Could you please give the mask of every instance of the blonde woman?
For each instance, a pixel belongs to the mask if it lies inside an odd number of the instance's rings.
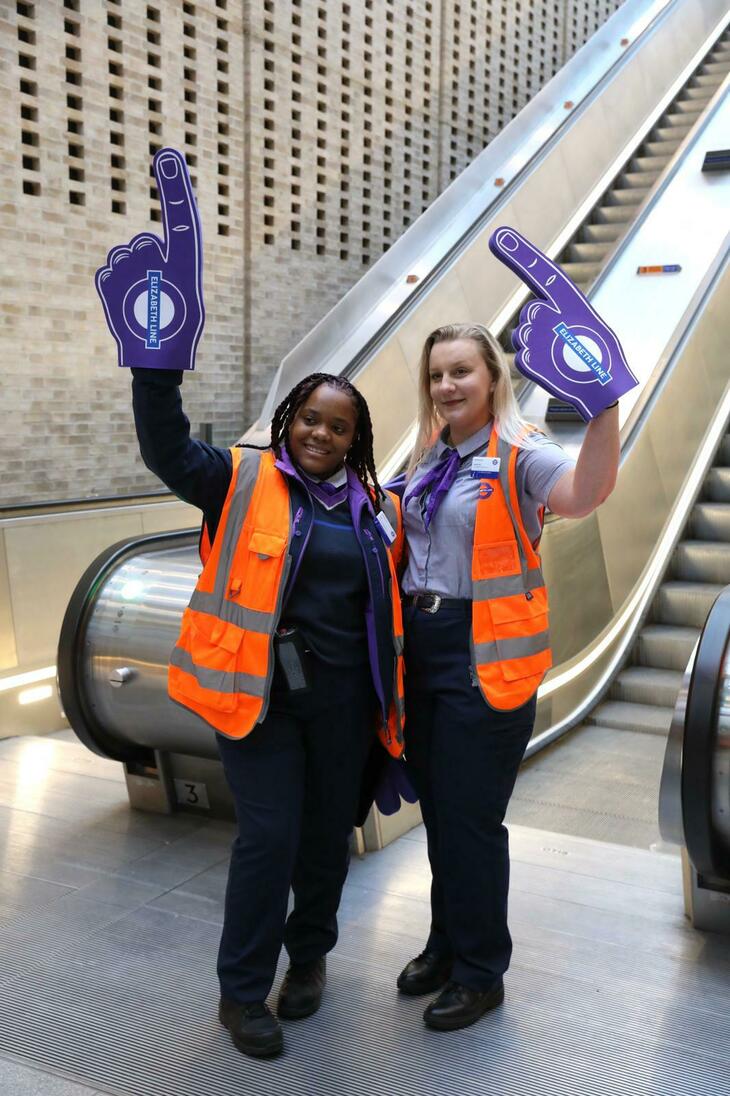
[[[586,516],[611,493],[620,458],[616,404],[590,422],[576,463],[556,443],[529,427],[520,417],[503,351],[486,328],[475,323],[444,326],[430,334],[421,353],[419,432],[403,499],[408,562],[402,579],[406,662],[406,755],[422,806],[432,872],[431,929],[424,951],[404,968],[397,981],[400,991],[411,996],[441,991],[423,1013],[427,1026],[448,1031],[469,1025],[504,1000],[503,978],[512,952],[507,917],[509,870],[508,836],[503,820],[521,760],[534,726],[536,690],[551,662],[547,624],[547,597],[537,552],[545,506],[564,518]]]

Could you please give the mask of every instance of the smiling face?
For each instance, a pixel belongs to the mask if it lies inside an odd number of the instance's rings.
[[[289,432],[288,447],[291,458],[308,474],[325,480],[343,466],[346,455],[354,439],[357,428],[357,411],[349,395],[323,382],[314,390],[298,409]]]
[[[495,382],[475,341],[467,338],[436,343],[431,350],[429,361],[429,391],[436,409],[448,425],[452,444],[458,445],[487,424],[492,416],[491,400]]]

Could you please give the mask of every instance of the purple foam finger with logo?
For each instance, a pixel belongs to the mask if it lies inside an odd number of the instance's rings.
[[[517,274],[536,295],[537,299],[529,301],[522,309],[519,323],[511,337],[516,352],[515,365],[521,372],[560,399],[572,403],[585,421],[589,421],[638,383],[628,364],[618,339],[613,331],[594,310],[588,300],[558,266],[513,228],[502,226],[490,236],[489,246],[494,255]]]
[[[196,351],[203,329],[205,319],[202,284],[202,232],[192,185],[184,157],[175,149],[163,148],[156,155],[153,163],[163,213],[164,239],[145,233],[136,236],[126,245],[115,247],[109,252],[106,265],[97,271],[95,281],[109,327],[118,347],[119,366],[187,370],[194,369]]]

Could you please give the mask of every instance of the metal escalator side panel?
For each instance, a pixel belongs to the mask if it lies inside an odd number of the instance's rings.
[[[69,601],[60,630],[57,658],[58,690],[64,712],[77,737],[93,752],[103,757],[123,762],[146,759],[152,744],[144,747],[118,735],[100,708],[93,686],[94,662],[98,657],[90,631],[94,629],[100,599],[108,582],[125,562],[146,549],[154,549],[163,543],[189,545],[192,555],[198,534],[197,530],[127,538],[112,545],[96,557],[80,578]],[[121,659],[111,659],[108,669],[112,671],[123,668]],[[107,687],[112,690],[108,674]],[[119,684],[125,679],[121,674]]]

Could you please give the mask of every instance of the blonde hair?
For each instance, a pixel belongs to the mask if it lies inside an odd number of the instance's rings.
[[[499,342],[484,325],[475,323],[447,324],[434,330],[425,341],[419,362],[418,379],[419,408],[418,413],[418,431],[415,445],[408,467],[409,476],[434,443],[444,423],[435,406],[430,391],[430,357],[432,349],[437,343],[468,339],[475,342],[495,385],[492,395],[492,412],[500,437],[510,444],[525,448],[530,446],[529,436],[532,429],[521,416],[514,394],[508,363]]]

